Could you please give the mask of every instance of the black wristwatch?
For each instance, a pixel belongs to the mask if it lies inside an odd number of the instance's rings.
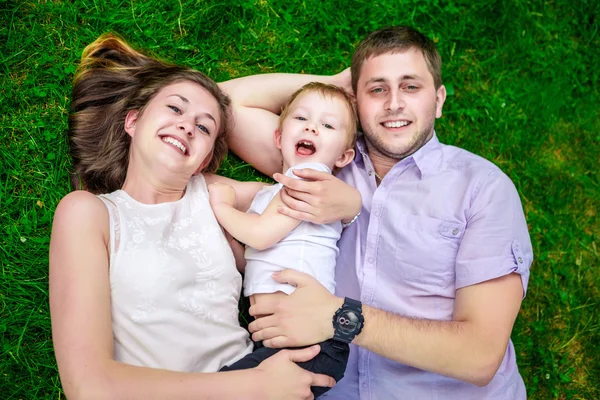
[[[335,313],[333,317],[334,336],[333,339],[338,342],[349,343],[361,332],[364,322],[364,318],[362,314],[362,306],[361,302],[346,297],[343,304]]]

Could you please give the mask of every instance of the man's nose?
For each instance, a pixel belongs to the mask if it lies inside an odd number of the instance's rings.
[[[386,110],[392,111],[396,111],[405,107],[405,103],[400,93],[392,91],[389,96],[388,101],[386,104]]]

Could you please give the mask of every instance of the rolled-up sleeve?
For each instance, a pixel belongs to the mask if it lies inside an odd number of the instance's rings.
[[[473,191],[471,201],[466,215],[467,225],[458,252],[456,260],[456,289],[494,279],[515,272],[521,276],[524,297],[527,289],[531,264],[533,260],[533,253],[528,229],[519,195],[511,180],[499,170],[494,170],[487,175]]]

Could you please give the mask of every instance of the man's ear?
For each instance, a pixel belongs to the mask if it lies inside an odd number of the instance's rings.
[[[347,165],[348,164],[353,160],[355,156],[355,152],[354,149],[347,149],[338,159],[335,163],[335,167],[340,168],[340,169]]]
[[[134,136],[135,132],[135,127],[139,114],[139,110],[130,110],[127,114],[125,119],[125,123],[124,127],[126,132],[132,137]]]
[[[274,144],[277,149],[281,150],[282,146],[281,145],[281,139],[282,137],[280,129],[276,129],[274,132]]]
[[[447,93],[444,85],[442,85],[437,89],[436,94],[436,118],[440,118],[442,115],[442,111],[443,105],[445,101]]]
[[[213,157],[214,152],[213,154],[214,149],[212,149],[208,155],[206,157],[202,163],[197,170],[193,173],[194,176],[200,174],[208,165],[211,161]]]

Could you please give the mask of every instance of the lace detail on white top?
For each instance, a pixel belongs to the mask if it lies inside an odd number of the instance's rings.
[[[140,203],[121,190],[101,196],[108,208],[111,221],[111,262],[110,266],[111,304],[116,360],[131,364],[182,371],[213,372],[247,354],[252,346],[246,331],[239,326],[237,309],[241,285],[241,277],[235,266],[234,258],[228,243],[210,208],[204,177],[200,176],[191,180],[184,196],[176,202],[149,205]]]

